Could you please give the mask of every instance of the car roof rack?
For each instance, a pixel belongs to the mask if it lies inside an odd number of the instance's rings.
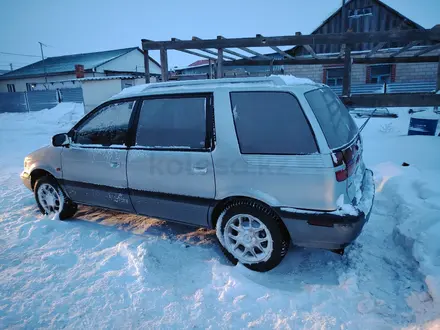
[[[256,77],[233,78],[211,79],[192,80],[184,81],[177,81],[157,82],[130,87],[111,97],[110,100],[132,97],[144,94],[157,89],[161,89],[198,86],[217,86],[219,87],[234,84],[262,84],[276,86],[307,85],[320,85],[306,78],[299,78],[291,76],[270,75],[272,76]]]
[[[151,83],[146,85],[144,91],[149,89],[160,88],[175,87],[186,86],[209,85],[239,84],[248,83],[271,83],[274,85],[287,85],[287,84],[282,77],[273,75],[272,76],[258,77],[231,78],[213,79],[188,80],[184,81],[171,81],[155,83]]]

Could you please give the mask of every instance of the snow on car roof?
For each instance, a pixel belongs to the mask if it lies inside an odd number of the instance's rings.
[[[259,85],[257,86],[281,86],[304,85],[321,86],[321,84],[316,83],[307,78],[299,78],[292,75],[272,75],[267,77],[257,77],[235,78],[211,79],[180,81],[175,81],[145,84],[144,84],[126,88],[119,93],[113,96],[110,100],[138,96],[152,92],[169,91],[171,87],[173,91],[183,89],[204,88],[208,87],[212,88],[221,87],[242,87]]]

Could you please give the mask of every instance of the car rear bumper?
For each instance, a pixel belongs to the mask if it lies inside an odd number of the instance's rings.
[[[356,211],[351,214],[344,214],[338,211],[332,212],[313,211],[285,208],[279,208],[276,210],[281,217],[290,234],[293,244],[297,246],[335,250],[344,248],[355,240],[361,232],[365,224],[369,219],[374,199],[374,193],[375,189],[374,185],[373,174],[371,170],[366,170],[362,181],[361,188],[362,196],[359,202],[354,206]]]
[[[23,171],[20,176],[21,179],[23,184],[30,190],[32,191],[31,180],[30,174],[26,172]]]

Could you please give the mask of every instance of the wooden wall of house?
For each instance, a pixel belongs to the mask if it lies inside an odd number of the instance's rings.
[[[391,9],[374,0],[351,0],[346,5],[346,13],[345,30],[351,29],[355,32],[369,32],[386,31],[394,29],[414,29],[419,28],[410,21],[406,21],[403,17]],[[342,15],[342,11],[340,8],[336,13],[329,18],[323,25],[313,32],[313,34],[339,33],[343,32]],[[340,51],[340,45],[314,45],[313,47],[316,53],[336,53]],[[368,16],[353,17],[353,18],[348,17],[350,10],[367,8],[371,6],[372,15]],[[352,49],[357,51],[364,50],[369,50],[375,46],[370,43],[356,44]],[[309,53],[299,46],[295,55],[306,55]],[[390,45],[386,45],[385,48],[394,47],[401,47],[405,45],[393,43]]]

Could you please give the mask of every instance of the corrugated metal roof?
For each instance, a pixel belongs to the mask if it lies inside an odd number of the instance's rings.
[[[107,80],[122,79],[120,80],[131,79],[135,79],[142,78],[145,76],[143,75],[136,76],[124,75],[116,75],[114,76],[110,76],[94,77],[90,77],[75,79],[75,81],[92,81]]]
[[[44,65],[46,68],[47,74],[50,75],[73,72],[75,71],[75,65],[78,64],[84,65],[84,70],[90,70],[96,67],[136,49],[139,49],[136,47],[128,48],[89,53],[78,54],[46,58],[44,62],[40,61],[13,71],[2,75],[0,79],[20,78],[44,75]]]

